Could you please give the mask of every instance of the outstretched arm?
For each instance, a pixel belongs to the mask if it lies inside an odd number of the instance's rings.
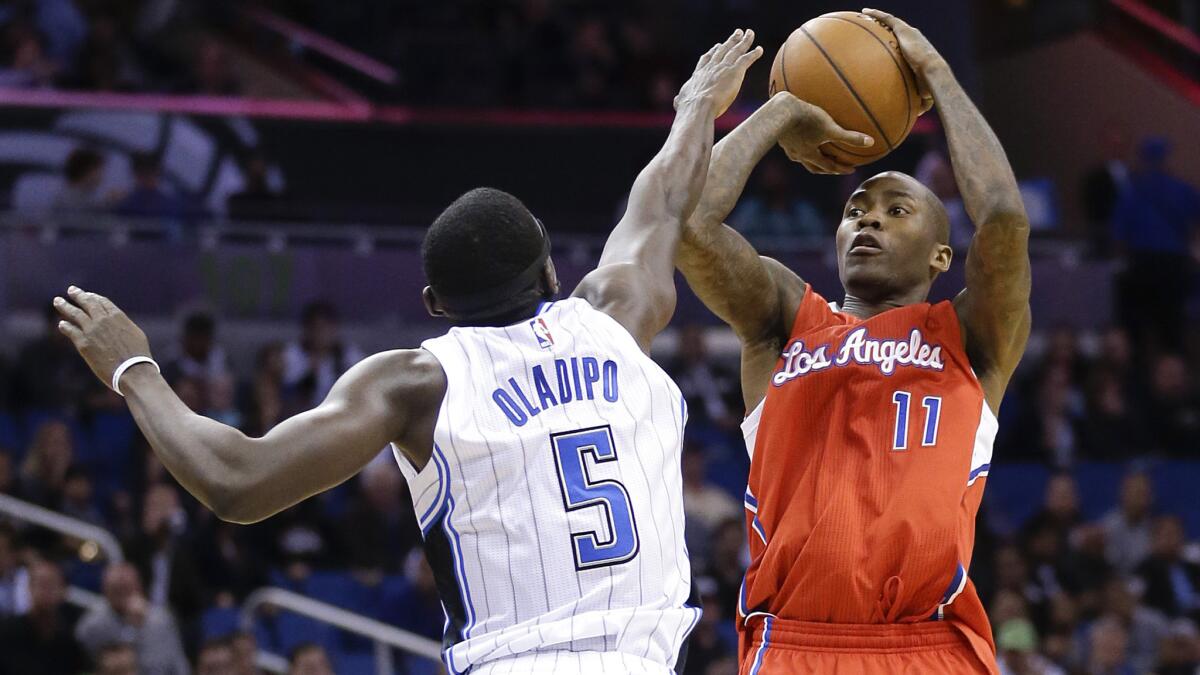
[[[839,128],[824,111],[784,91],[773,97],[715,146],[702,199],[686,225],[676,262],[691,287],[705,305],[733,328],[745,346],[786,339],[790,321],[805,287],[799,277],[778,262],[761,256],[740,234],[723,223],[736,204],[753,169],[769,149],[779,142],[790,157],[815,173],[847,173],[853,171],[820,153],[820,144],[835,140],[866,148],[874,141],[867,136]]]
[[[675,307],[674,264],[682,223],[695,207],[704,184],[713,139],[714,121],[735,98],[747,68],[762,55],[761,47],[750,50],[755,33],[740,30],[702,56],[691,78],[684,84],[675,102],[677,113],[665,145],[638,176],[630,192],[626,213],[609,237],[597,268],[581,282],[574,295],[588,299],[592,305],[612,316],[632,333],[644,350],[648,351],[653,337],[665,327]]]
[[[377,354],[358,364],[340,378],[326,399],[318,407],[282,422],[261,438],[249,438],[238,430],[192,412],[149,363],[132,366],[118,383],[138,426],[165,467],[198,500],[224,520],[242,523],[257,522],[353,476],[391,441],[403,441],[422,431],[445,391],[444,376],[435,359],[420,349]],[[55,306],[63,317],[59,330],[68,336],[102,382],[110,383],[113,371],[129,357],[151,354],[143,332],[107,298],[72,287],[65,298],[55,298]]]
[[[1004,390],[1024,351],[1030,330],[1030,307],[1031,273],[1028,252],[1029,226],[1017,182],[998,138],[955,78],[947,63],[919,31],[889,14],[873,10],[863,10],[895,32],[903,54],[934,101],[946,132],[956,181],[967,213],[977,228],[966,260],[966,289],[954,300],[973,365],[980,375],[989,404],[997,411]]]

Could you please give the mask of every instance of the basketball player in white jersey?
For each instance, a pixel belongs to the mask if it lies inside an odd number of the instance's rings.
[[[674,257],[683,224],[701,195],[710,158],[714,120],[735,97],[747,68],[761,55],[750,32],[739,31],[704,55],[676,99],[677,114],[664,148],[639,175],[631,191],[627,213],[610,236],[597,269],[585,277],[568,300],[553,301],[559,289],[544,227],[515,197],[496,190],[476,189],[454,202],[432,225],[422,246],[428,311],[456,324],[445,336],[427,341],[419,349],[390,351],[370,357],[346,373],[319,407],[282,422],[260,439],[190,412],[156,371],[143,332],[106,298],[74,287],[54,303],[65,320],[60,325],[99,377],[126,397],[136,421],[165,467],[198,499],[224,520],[251,524],[350,478],[389,443],[407,479],[446,616],[444,660],[450,673],[669,673],[701,611],[688,603],[691,576],[685,547],[680,458],[686,409],[678,388],[647,355],[650,343],[674,313]],[[811,144],[849,136],[825,117],[824,135]]]

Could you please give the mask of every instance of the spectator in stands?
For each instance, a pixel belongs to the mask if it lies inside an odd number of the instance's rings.
[[[1020,414],[1019,422],[1014,425],[1008,435],[1011,455],[1024,459],[1037,459],[1059,468],[1071,467],[1079,458],[1079,433],[1080,419],[1085,410],[1081,399],[1077,398],[1068,368],[1060,365],[1045,371],[1040,371],[1034,398]]]
[[[143,500],[142,520],[137,535],[126,544],[129,560],[137,567],[140,577],[146,580],[147,599],[152,606],[172,611],[182,628],[186,637],[191,637],[194,624],[203,608],[199,575],[191,555],[187,538],[187,515],[180,504],[178,490],[170,483],[155,483],[148,487]]]
[[[1143,598],[1146,604],[1172,618],[1185,617],[1200,619],[1200,564],[1184,558],[1185,536],[1182,520],[1176,515],[1166,515],[1154,519],[1151,555],[1137,568],[1137,575],[1146,583]]]
[[[94,492],[91,478],[87,470],[78,465],[73,465],[67,469],[64,481],[63,494],[59,509],[64,515],[101,527],[106,527],[105,519],[94,501]]]
[[[243,425],[242,415],[236,404],[236,383],[232,375],[223,375],[208,379],[207,384],[206,400],[207,408],[202,413],[207,417],[232,427],[241,429]]]
[[[51,86],[58,73],[57,64],[47,56],[43,38],[32,26],[19,21],[7,27],[3,34],[2,66],[0,66],[0,87],[13,89],[18,88],[45,88]]]
[[[1105,531],[1108,561],[1122,574],[1131,574],[1150,553],[1151,541],[1150,519],[1153,502],[1153,486],[1149,476],[1142,472],[1134,472],[1124,477],[1120,488],[1119,507],[1107,513],[1101,521]]]
[[[82,89],[107,92],[140,90],[149,87],[149,78],[124,27],[117,17],[102,11],[94,15],[87,39],[79,55],[76,68],[76,76],[71,84]]]
[[[724,613],[722,620],[734,620],[745,562],[745,527],[741,515],[723,522],[716,527],[713,533],[709,556],[703,568],[697,570],[696,577],[705,579],[704,583],[710,583]]]
[[[40,560],[31,563],[29,570],[29,584],[30,606],[26,614],[0,621],[0,675],[22,675],[33,673],[44,675],[76,675],[89,667],[89,658],[74,636],[75,625],[79,618],[79,611],[65,604],[65,583],[61,569],[53,563]]]
[[[1194,675],[1200,671],[1200,632],[1192,621],[1180,619],[1171,623],[1170,632],[1161,645],[1158,662],[1154,671],[1156,675]]]
[[[177,239],[182,235],[182,222],[192,211],[186,199],[179,194],[167,191],[162,185],[160,160],[156,155],[148,153],[136,153],[132,159],[132,168],[135,181],[133,189],[119,202],[115,205],[115,212],[122,216],[165,219],[173,237]]]
[[[689,427],[695,429],[711,429],[736,430],[741,418],[740,390],[735,376],[715,360],[709,353],[706,336],[703,326],[689,324],[680,328],[677,357],[664,368],[679,386],[688,406]]]
[[[1041,608],[1045,613],[1051,608],[1053,599],[1064,593],[1067,580],[1063,567],[1065,560],[1065,540],[1052,522],[1044,521],[1036,524],[1032,529],[1027,528],[1024,546],[1024,555],[1029,567],[1029,592],[1043,600]],[[1048,613],[1040,617],[1042,626],[1048,625]]]
[[[102,155],[88,148],[76,148],[67,158],[64,167],[65,184],[54,198],[53,210],[65,213],[73,213],[106,210],[112,202],[111,195],[100,195],[100,189],[104,176],[105,161]]]
[[[212,518],[205,518],[194,544],[192,555],[207,591],[214,596],[218,605],[230,605],[242,599],[251,591],[265,584],[267,579],[266,566],[256,542],[263,533],[258,529],[232,525]]]
[[[228,49],[217,40],[209,38],[202,41],[193,57],[193,68],[192,79],[187,88],[192,93],[210,96],[237,96],[241,90],[241,85],[233,68]]]
[[[918,181],[927,186],[944,204],[950,223],[950,242],[955,251],[965,251],[974,233],[974,227],[967,213],[962,199],[960,195],[950,162],[948,148],[944,134],[939,132],[924,135],[925,150],[914,169],[913,175]]]
[[[355,568],[389,573],[398,571],[409,551],[419,544],[421,536],[417,526],[407,485],[391,457],[391,453],[385,453],[381,458],[368,465],[355,482],[357,489],[350,506],[343,518],[343,530],[354,534],[347,538],[348,564]]]
[[[1073,545],[1064,562],[1063,573],[1064,582],[1070,592],[1075,596],[1085,612],[1096,613],[1100,605],[1101,590],[1106,581],[1113,575],[1114,569],[1106,557],[1106,546],[1104,528],[1098,523],[1088,523],[1075,529],[1071,538]]]
[[[207,641],[201,646],[196,659],[195,675],[237,675],[235,653],[230,639],[218,638]]]
[[[284,364],[282,344],[272,342],[261,348],[257,353],[254,374],[240,396],[244,429],[249,435],[262,436],[284,418],[285,406],[283,384]]]
[[[1128,164],[1128,134],[1124,124],[1111,119],[1106,126],[1102,138],[1103,157],[1101,162],[1091,168],[1084,174],[1081,191],[1083,212],[1087,223],[1092,255],[1101,258],[1109,258],[1112,253],[1112,223],[1119,197],[1129,184],[1130,172]]]
[[[28,609],[31,603],[28,572],[25,567],[21,564],[16,533],[7,522],[0,522],[0,618],[24,614]]]
[[[1128,634],[1115,619],[1108,617],[1096,622],[1089,631],[1086,654],[1086,672],[1090,675],[1139,675],[1139,671],[1134,669],[1128,657]]]
[[[1009,620],[997,627],[995,640],[998,653],[998,662],[1001,675],[1065,675],[1065,671],[1037,653],[1038,642],[1036,628],[1026,619],[1017,618]]]
[[[139,670],[138,654],[133,645],[125,643],[111,643],[100,648],[95,660],[97,664],[97,675],[143,675]]]
[[[721,523],[740,515],[742,508],[727,492],[708,481],[706,449],[695,442],[685,444],[682,463],[683,491],[684,495],[686,539],[689,551],[693,557],[703,559],[707,557],[712,534]]]
[[[289,664],[288,675],[334,675],[333,667],[323,646],[311,643],[305,643],[294,648],[289,655]]]
[[[11,451],[0,445],[0,494],[8,494],[14,496],[20,496],[16,478],[16,473],[13,464],[13,456]]]
[[[1097,367],[1088,384],[1086,422],[1082,428],[1082,435],[1088,458],[1095,460],[1123,460],[1143,451],[1149,432],[1140,409],[1130,399],[1129,393],[1118,372],[1111,368]]]
[[[70,429],[62,420],[52,419],[42,423],[33,434],[33,438],[26,452],[21,471],[21,491],[25,498],[38,504],[49,507],[56,507],[61,503],[67,475],[73,461],[74,455],[73,441]]]
[[[766,158],[757,169],[757,188],[741,201],[729,218],[729,223],[760,249],[771,250],[778,248],[789,239],[819,239],[830,234],[826,222],[813,204],[797,195],[791,184],[792,169],[784,159],[773,155]]]
[[[190,670],[175,621],[168,610],[151,604],[143,593],[141,581],[135,567],[129,563],[112,563],[104,571],[102,586],[105,604],[87,612],[77,625],[76,637],[91,654],[99,655],[104,646],[116,643],[123,643],[135,646],[139,675],[186,675]]]
[[[998,547],[994,555],[994,568],[996,572],[995,586],[997,599],[1004,592],[1008,592],[1021,600],[1025,609],[1023,613],[1028,615],[1034,622],[1038,629],[1044,631],[1049,625],[1050,598],[1046,596],[1041,586],[1033,582],[1029,563],[1018,546],[1010,544]],[[997,617],[997,621],[1001,621],[1003,617]]]
[[[1030,534],[1042,530],[1049,530],[1057,540],[1058,547],[1066,551],[1071,533],[1081,522],[1079,507],[1078,487],[1073,477],[1068,472],[1054,474],[1046,484],[1043,507],[1026,522],[1025,531]]]
[[[12,376],[12,400],[19,409],[58,412],[69,412],[79,404],[87,391],[94,389],[96,380],[83,360],[79,358],[70,341],[58,330],[57,325],[61,318],[54,309],[48,300],[43,307],[43,333],[22,346],[15,361]]]
[[[1120,628],[1123,635],[1125,657],[1135,673],[1144,673],[1149,671],[1155,663],[1159,645],[1168,632],[1169,623],[1162,613],[1139,604],[1129,579],[1114,576],[1104,586],[1104,612],[1096,623],[1101,624],[1106,621],[1112,621]]]
[[[1155,449],[1182,457],[1194,456],[1200,434],[1200,400],[1186,361],[1181,356],[1170,354],[1159,355],[1152,366],[1148,408],[1149,425]]]
[[[1119,197],[1114,214],[1114,237],[1123,254],[1125,268],[1119,280],[1117,296],[1117,314],[1135,339],[1135,343],[1178,352],[1183,346],[1185,305],[1190,293],[1190,276],[1193,265],[1190,249],[1200,221],[1200,191],[1170,174],[1167,166],[1170,150],[1169,142],[1160,136],[1144,140],[1140,148],[1140,165]]]
[[[224,349],[216,341],[216,321],[212,314],[203,311],[191,312],[184,318],[177,351],[164,367],[164,377],[170,382],[181,376],[196,378],[205,380],[230,375],[227,356]]]
[[[234,634],[230,639],[234,655],[234,675],[261,675],[256,663],[258,647],[256,637],[252,631],[243,630]]]
[[[320,500],[308,499],[274,516],[265,523],[270,550],[268,559],[272,566],[282,570],[291,581],[300,582],[306,579],[314,569],[325,566],[333,560],[335,553],[340,552],[341,534],[333,520],[322,509]]]
[[[226,210],[229,217],[236,220],[251,221],[275,220],[289,217],[288,203],[282,192],[271,185],[270,176],[270,168],[266,158],[260,154],[254,154],[245,163],[245,185],[241,191],[231,195],[227,201]]]
[[[404,577],[408,585],[396,595],[400,596],[383,605],[381,619],[404,630],[436,640],[442,639],[442,630],[421,617],[434,616],[442,610],[434,575],[422,550],[414,548],[404,560]]]
[[[317,301],[304,306],[301,318],[301,339],[288,343],[283,352],[284,369],[283,374],[283,385],[295,392],[302,409],[311,408],[325,398],[338,377],[364,357],[362,351],[341,337],[337,311],[329,302]]]
[[[712,584],[704,584],[705,588],[700,591],[704,611],[688,638],[687,647],[687,656],[682,675],[704,675],[711,664],[736,651],[736,645],[729,645],[728,633],[723,630],[727,612],[721,607]],[[736,672],[736,666],[726,672]]]

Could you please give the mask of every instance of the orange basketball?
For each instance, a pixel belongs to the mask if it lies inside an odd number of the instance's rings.
[[[778,52],[772,67],[770,94],[785,89],[801,99],[823,108],[841,127],[871,135],[876,143],[866,150],[834,143],[824,149],[845,164],[863,165],[881,158],[900,144],[910,132],[920,112],[921,102],[914,75],[901,54],[897,40],[890,30],[867,15],[855,12],[834,12],[814,18],[792,33]]]

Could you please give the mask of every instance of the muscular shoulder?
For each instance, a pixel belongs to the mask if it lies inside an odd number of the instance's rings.
[[[388,350],[371,356],[361,362],[354,368],[362,371],[361,377],[388,399],[405,402],[403,407],[421,409],[423,405],[432,407],[436,410],[446,391],[446,376],[438,360],[429,351],[422,349]]]
[[[629,263],[614,263],[599,267],[584,277],[572,295],[584,299],[596,309],[610,316],[628,330],[646,351],[657,332],[666,325],[674,311],[675,299],[675,289],[673,284],[663,285],[655,282],[642,267]]]

